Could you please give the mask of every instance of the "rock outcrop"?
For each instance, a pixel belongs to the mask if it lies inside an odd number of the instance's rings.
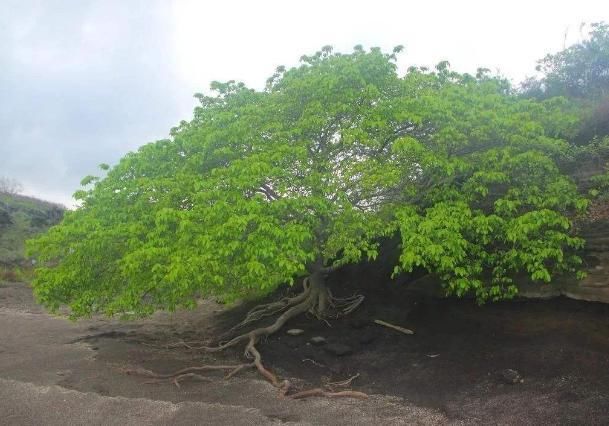
[[[579,233],[586,241],[583,256],[584,264],[587,275],[585,279],[578,281],[573,278],[564,277],[551,284],[540,284],[528,282],[524,283],[520,286],[520,296],[534,298],[546,298],[560,296],[564,296],[575,299],[582,300],[609,303],[609,220],[601,219],[586,224]]]

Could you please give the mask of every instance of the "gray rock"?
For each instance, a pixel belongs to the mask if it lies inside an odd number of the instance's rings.
[[[353,353],[353,349],[349,346],[344,344],[338,343],[332,343],[330,344],[329,344],[324,347],[325,351],[333,355],[338,356],[342,356],[349,355]]]
[[[325,344],[327,341],[324,337],[320,336],[315,336],[310,339],[310,343],[311,343],[314,345],[319,346]]]
[[[290,329],[286,331],[287,334],[291,336],[298,336],[303,334],[304,332],[304,330],[300,329]]]

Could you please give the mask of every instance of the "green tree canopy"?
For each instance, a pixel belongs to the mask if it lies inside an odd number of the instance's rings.
[[[609,96],[609,26],[603,22],[591,24],[587,38],[555,54],[549,54],[540,60],[537,68],[542,74],[541,79],[529,79],[523,86],[530,94],[546,98],[554,96],[565,96],[573,98],[580,98],[596,99]]]
[[[554,54],[549,54],[539,61],[537,69],[542,75],[538,78],[531,78],[522,83],[523,95],[530,97],[534,97],[538,99],[547,99],[558,96],[564,96],[570,100],[573,111],[582,117],[580,128],[569,138],[580,144],[587,144],[596,137],[609,136],[609,25],[601,22],[590,25],[590,31],[585,39]]]
[[[213,95],[196,95],[200,102],[192,120],[172,129],[171,138],[142,146],[137,152],[129,153],[102,178],[86,177],[82,183],[89,186],[75,194],[83,205],[65,216],[63,222],[29,244],[30,253],[40,261],[34,286],[38,299],[53,310],[66,303],[75,317],[101,312],[148,314],[155,310],[191,306],[196,297],[216,296],[225,300],[262,295],[300,276],[312,276],[311,285],[323,285],[323,275],[346,264],[375,258],[380,238],[400,234],[401,254],[395,273],[421,267],[440,277],[448,291],[459,295],[474,294],[481,301],[515,295],[514,275],[524,272],[535,280],[549,282],[554,274],[575,270],[580,260],[573,252],[583,241],[572,235],[571,216],[587,204],[557,165],[571,152],[569,143],[559,138],[577,123],[560,98],[541,101],[523,99],[513,94],[508,82],[481,72],[476,76],[454,73],[445,61],[432,71],[412,67],[403,77],[398,74],[395,55],[358,47],[350,54],[333,53],[328,46],[316,54],[302,57],[300,66],[287,70],[280,66],[261,92],[234,82],[212,84]],[[321,316],[331,300],[321,296],[310,305]]]

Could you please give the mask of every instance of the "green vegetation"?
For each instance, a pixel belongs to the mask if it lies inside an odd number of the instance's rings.
[[[537,69],[543,73],[543,77],[530,79],[523,84],[529,95],[545,98],[557,96],[564,96],[574,99],[597,99],[609,96],[609,25],[602,23],[596,23],[591,25],[587,39],[555,54],[550,54],[540,60]]]
[[[596,136],[604,136],[609,135],[609,26],[604,23],[596,23],[591,25],[587,39],[555,54],[550,54],[540,60],[537,69],[542,72],[541,78],[531,78],[523,83],[524,96],[540,99],[548,99],[552,97],[561,96],[568,98],[572,108],[577,111],[581,119],[581,125],[572,140],[579,144],[587,144]]]
[[[28,269],[28,263],[25,258],[24,248],[26,240],[45,231],[51,226],[57,224],[63,216],[64,207],[33,198],[14,194],[0,193],[0,280],[3,276],[7,279],[23,279],[23,271]]]
[[[412,66],[403,77],[397,73],[396,58],[401,46],[389,54],[377,49],[366,51],[357,45],[351,54],[333,53],[330,46],[302,59],[299,68],[278,68],[261,92],[234,82],[212,83],[213,95],[196,95],[200,102],[192,120],[173,128],[170,139],[149,144],[127,155],[116,166],[101,165],[106,177],[87,176],[75,196],[83,205],[67,214],[61,224],[29,242],[29,253],[39,261],[33,288],[39,300],[53,311],[67,304],[74,318],[95,314],[146,315],[158,310],[194,306],[196,298],[213,296],[226,301],[269,294],[280,285],[303,277],[303,293],[252,309],[234,331],[266,317],[278,316],[273,324],[252,330],[208,351],[218,351],[244,342],[253,363],[219,368],[255,367],[277,387],[284,387],[262,364],[256,345],[260,338],[275,333],[292,317],[308,312],[319,318],[347,315],[362,302],[362,297],[335,298],[325,284],[327,274],[349,264],[376,258],[383,238],[396,237],[402,242],[394,274],[423,270],[440,280],[449,294],[474,296],[480,303],[514,296],[517,292],[516,277],[549,283],[559,274],[581,274],[578,252],[585,242],[575,234],[573,223],[609,181],[605,175],[590,180],[599,188],[578,188],[572,176],[582,162],[605,158],[609,141],[600,127],[587,126],[588,112],[601,105],[604,95],[591,97],[606,80],[607,70],[588,50],[607,56],[605,26],[596,25],[590,41],[542,60],[543,78],[528,81],[524,91],[514,90],[508,82],[481,69],[475,76],[453,72],[445,61],[432,71]],[[600,68],[583,83],[579,69],[597,61]]]
[[[195,297],[213,295],[227,300],[265,294],[300,275],[310,278],[302,311],[311,311],[322,318],[335,303],[324,284],[324,275],[344,265],[376,257],[380,238],[396,234],[402,235],[401,257],[395,273],[421,267],[440,278],[449,292],[459,295],[473,294],[481,301],[515,295],[514,274],[525,272],[534,280],[549,282],[555,273],[574,272],[580,261],[574,251],[584,242],[572,234],[572,216],[588,205],[558,166],[572,154],[572,147],[562,136],[572,133],[577,121],[562,98],[535,101],[516,96],[507,82],[480,71],[477,76],[455,73],[443,62],[432,72],[412,67],[403,78],[396,73],[395,55],[357,47],[352,54],[334,54],[329,47],[312,56],[304,56],[300,68],[280,69],[270,78],[265,91],[254,91],[234,82],[214,83],[215,96],[197,95],[202,105],[195,109],[194,118],[173,130],[171,139],[150,144],[127,156],[102,179],[87,176],[82,183],[91,187],[76,193],[83,207],[67,214],[62,224],[30,243],[31,253],[41,262],[34,285],[38,298],[52,310],[68,303],[75,318],[99,312],[148,314],[157,309],[192,305]]]

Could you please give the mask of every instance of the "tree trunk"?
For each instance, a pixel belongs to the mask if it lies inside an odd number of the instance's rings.
[[[329,292],[326,283],[326,273],[319,269],[312,273],[309,277],[311,304],[310,310],[317,318],[323,318],[328,310]]]

